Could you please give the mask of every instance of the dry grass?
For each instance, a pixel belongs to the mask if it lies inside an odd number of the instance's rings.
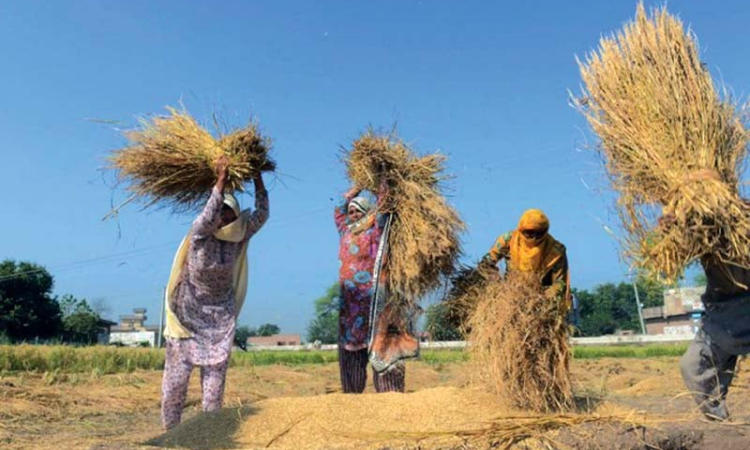
[[[446,319],[449,325],[460,331],[461,335],[468,336],[471,330],[469,324],[469,320],[475,310],[482,291],[485,289],[488,279],[493,273],[483,270],[481,266],[474,267],[466,266],[461,266],[453,275],[450,280],[450,287],[442,303],[443,307],[446,308]]]
[[[439,287],[443,277],[451,274],[460,252],[459,234],[464,230],[464,224],[455,210],[448,204],[440,188],[445,157],[436,153],[421,157],[416,156],[407,145],[393,135],[384,135],[369,131],[356,140],[346,155],[346,163],[349,177],[355,185],[377,193],[383,176],[389,188],[387,197],[383,203],[385,211],[379,211],[393,214],[389,246],[388,272],[390,290],[408,301],[417,301],[427,293]]]
[[[256,124],[251,123],[244,128],[223,134],[217,131],[218,139],[204,128],[184,109],[168,108],[170,116],[157,116],[150,120],[140,119],[140,128],[125,133],[130,145],[113,153],[109,158],[110,168],[117,170],[119,180],[128,184],[127,190],[133,194],[129,200],[139,198],[144,200],[148,206],[158,203],[170,205],[176,210],[189,210],[201,206],[205,202],[216,179],[215,162],[220,155],[225,155],[229,158],[227,191],[243,190],[243,184],[251,180],[260,172],[275,170],[275,162],[269,157],[270,141],[259,134]]]
[[[224,414],[238,413],[246,422],[232,436],[220,436],[232,432],[233,417],[225,417],[227,423],[216,425],[214,419],[191,421],[201,410],[200,377],[195,372],[191,380],[184,420],[203,432],[206,439],[219,437],[214,443],[246,441],[261,443],[238,448],[261,448],[275,438],[271,448],[300,450],[308,446],[328,450],[336,448],[377,449],[490,449],[492,441],[499,442],[505,429],[526,427],[536,433],[545,421],[551,426],[543,436],[563,445],[547,442],[548,448],[684,448],[659,446],[618,446],[609,440],[623,437],[624,430],[615,424],[608,426],[607,417],[619,417],[623,422],[649,425],[653,419],[674,421],[689,411],[691,419],[699,420],[691,397],[685,394],[676,358],[622,360],[618,359],[580,360],[574,362],[573,369],[578,393],[592,393],[594,399],[588,415],[600,418],[600,422],[553,430],[566,417],[581,417],[570,413],[545,415],[509,411],[493,394],[467,387],[471,370],[464,364],[425,364],[419,361],[407,363],[407,391],[415,394],[337,395],[340,385],[338,365],[334,364],[293,367],[279,366],[237,367],[229,369]],[[74,374],[54,382],[47,376],[32,373],[0,374],[0,398],[4,399],[0,412],[0,448],[11,450],[38,450],[77,449],[124,450],[163,434],[159,425],[161,371],[149,371],[112,375]],[[737,388],[748,383],[744,371],[733,383],[729,398],[730,407],[737,421],[746,423],[750,415],[750,390]],[[572,432],[588,445],[577,446],[564,438]],[[724,425],[703,424],[720,430],[722,442],[731,430]],[[196,437],[195,433],[183,428],[184,438]],[[528,439],[514,448],[532,448]],[[692,421],[683,427],[697,428],[701,423]],[[407,433],[403,438],[385,439],[394,434]],[[589,445],[588,434],[601,445]],[[372,382],[368,380],[367,393],[374,393]],[[719,442],[713,447],[707,441],[704,448],[722,448]],[[646,411],[646,416],[634,413],[632,409]],[[640,437],[646,431],[638,427],[637,432]]]
[[[721,98],[707,70],[701,62],[696,39],[678,19],[662,8],[656,9],[649,15],[640,3],[635,19],[613,36],[602,38],[598,50],[579,63],[585,89],[582,97],[574,101],[602,142],[598,150],[602,155],[613,186],[619,192],[618,209],[626,232],[625,253],[635,264],[669,280],[678,278],[688,264],[707,253],[743,266],[750,266],[750,208],[739,197],[738,183],[749,137],[744,123],[732,102]],[[663,213],[675,214],[675,226],[661,229],[655,227],[657,216]]]
[[[502,397],[520,409],[544,412],[568,410],[572,405],[573,401],[569,364],[572,357],[568,341],[568,327],[565,319],[567,311],[563,302],[546,294],[536,277],[521,273],[510,273],[503,279],[491,279],[477,292],[476,307],[469,321],[471,331],[469,337],[471,354],[481,373],[481,379]]]
[[[630,411],[622,411],[616,408],[612,411],[603,413],[577,414],[513,415],[501,415],[479,421],[479,426],[466,427],[434,432],[389,433],[388,438],[408,438],[418,441],[445,436],[456,437],[475,448],[510,450],[522,443],[527,444],[520,448],[532,449],[569,448],[557,442],[551,434],[556,431],[564,429],[573,429],[587,425],[594,425],[599,429],[605,426],[624,428],[626,430],[642,428],[646,425],[658,425],[671,420],[672,422],[685,421],[684,417],[666,418],[659,419]]]

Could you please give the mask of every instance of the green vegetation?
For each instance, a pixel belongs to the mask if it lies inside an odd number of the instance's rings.
[[[612,334],[619,329],[640,331],[640,327],[633,284],[620,282],[619,284],[605,283],[595,286],[591,291],[574,289],[573,292],[579,302],[580,323],[578,325],[578,331],[584,336],[596,336]],[[636,281],[640,299],[644,308],[662,305],[665,286],[643,274],[637,274]]]
[[[307,334],[307,341],[312,342],[319,341],[323,344],[334,344],[338,341],[339,331],[338,327],[339,325],[339,306],[340,288],[339,283],[333,283],[327,290],[323,296],[315,300],[315,315],[308,325]]]
[[[125,348],[94,346],[90,347],[16,345],[18,346],[0,346],[0,372],[17,371],[24,371],[44,373],[57,371],[65,373],[75,373],[88,372],[104,374],[131,372],[137,369],[148,370],[159,370],[163,367],[164,359],[163,351],[144,348]]]
[[[574,347],[573,351],[575,359],[623,358],[638,358],[643,359],[648,358],[671,357],[678,357],[684,354],[689,344],[653,344],[638,346],[633,345],[621,346],[588,346]]]
[[[0,372],[73,373],[85,373],[108,374],[132,372],[136,370],[162,370],[164,362],[164,351],[159,349],[108,347],[100,346],[84,347],[62,346],[0,345]],[[233,353],[231,367],[246,367],[277,364],[294,366],[309,364],[321,364],[336,363],[338,352],[330,350],[311,351],[277,351],[237,352]],[[685,351],[688,344],[663,345],[661,343],[641,346],[595,346],[574,348],[574,359],[619,358],[643,358],[680,357]],[[420,361],[429,364],[439,364],[460,363],[468,360],[468,353],[460,349],[424,349],[421,353]]]

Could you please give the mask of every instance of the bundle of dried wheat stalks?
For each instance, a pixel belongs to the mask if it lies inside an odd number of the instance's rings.
[[[418,302],[424,295],[438,287],[443,277],[451,274],[460,252],[459,236],[465,227],[457,213],[448,203],[441,190],[442,173],[445,157],[436,153],[421,157],[416,156],[408,146],[392,134],[378,134],[370,130],[357,139],[345,156],[348,175],[352,183],[371,192],[378,192],[382,176],[388,186],[387,198],[382,202],[384,209],[381,213],[392,213],[392,217],[387,268],[389,274],[388,283],[391,292],[407,302]]]
[[[563,411],[573,406],[573,400],[569,366],[571,355],[569,343],[569,329],[566,319],[568,306],[566,301],[561,295],[549,295],[549,291],[542,288],[537,275],[518,272],[510,272],[502,278],[490,277],[475,287],[466,290],[461,303],[474,306],[468,322],[470,349],[472,357],[479,369],[481,379],[503,398],[516,407],[540,412]]]
[[[129,146],[115,151],[109,158],[110,168],[117,170],[119,180],[127,182],[127,188],[132,194],[129,200],[143,199],[147,206],[159,203],[173,207],[176,211],[193,209],[202,206],[216,180],[215,162],[219,156],[226,155],[229,161],[228,170],[227,190],[235,191],[243,190],[243,185],[254,178],[258,173],[275,170],[275,162],[269,157],[270,141],[259,134],[256,124],[252,123],[243,128],[215,137],[198,123],[185,109],[168,108],[170,116],[157,116],[150,120],[140,119],[140,129],[128,131],[124,134],[130,142]]]
[[[749,135],[742,117],[731,100],[720,96],[710,74],[700,60],[697,41],[681,22],[664,8],[654,9],[649,16],[641,3],[637,9],[636,18],[614,36],[602,38],[598,50],[579,63],[586,91],[574,101],[602,142],[598,150],[603,157],[613,186],[619,194],[618,209],[626,232],[625,253],[636,265],[668,280],[673,280],[681,275],[687,265],[703,255],[710,254],[742,266],[750,266],[750,208],[740,198],[738,184],[746,154]],[[662,213],[675,217],[674,226],[658,227],[655,220]]]

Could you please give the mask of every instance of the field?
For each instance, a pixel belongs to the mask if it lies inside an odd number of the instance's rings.
[[[90,349],[28,347],[0,347],[0,448],[12,450],[31,449],[142,450],[168,447],[196,449],[257,448],[288,449],[306,448],[445,449],[503,448],[496,435],[477,436],[478,431],[501,415],[523,420],[539,420],[511,411],[479,389],[472,378],[471,366],[461,351],[426,351],[422,360],[407,365],[407,394],[372,395],[371,381],[364,396],[339,395],[338,369],[334,352],[265,352],[236,354],[229,372],[224,412],[212,415],[200,414],[200,389],[197,375],[193,375],[183,425],[164,436],[158,423],[162,354],[155,350],[102,348]],[[750,449],[750,395],[747,376],[741,372],[730,394],[729,405],[735,420],[730,426],[706,423],[696,412],[680,380],[677,357],[685,348],[678,346],[627,347],[579,348],[572,366],[582,417],[630,414],[636,427],[602,423],[585,424],[556,430],[528,431],[531,438],[511,448],[639,449],[660,448],[665,450],[715,448]],[[543,433],[549,440],[535,439]]]

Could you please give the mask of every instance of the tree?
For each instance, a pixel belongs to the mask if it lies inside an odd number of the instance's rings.
[[[634,296],[631,285],[624,283],[617,285],[609,282],[595,287],[592,292],[584,290],[577,290],[573,293],[578,297],[580,312],[580,320],[579,329],[584,336],[595,336],[614,333],[618,329],[626,329],[637,330],[639,326],[637,320],[637,313]]]
[[[581,333],[586,336],[594,336],[614,333],[619,329],[640,331],[640,326],[633,285],[629,283],[605,283],[597,286],[590,292],[586,290],[573,290],[578,299],[580,311],[580,321],[579,328]],[[645,308],[663,305],[663,293],[666,286],[660,282],[640,273],[635,279],[640,301]]]
[[[425,328],[430,334],[430,338],[435,341],[459,341],[464,339],[463,335],[448,319],[448,306],[441,302],[429,306],[425,312]]]
[[[338,317],[340,297],[340,285],[334,282],[327,290],[324,296],[320,297],[314,301],[315,309],[315,317],[310,321],[307,331],[307,338],[308,342],[312,342],[319,341],[323,344],[335,344],[338,339]]]
[[[246,325],[238,326],[235,332],[235,343],[246,343],[249,337],[253,337],[258,335],[257,330]]]
[[[277,334],[279,334],[281,330],[278,326],[274,324],[266,323],[257,328],[257,332],[259,336],[271,336]]]
[[[61,325],[61,319],[59,305],[51,295],[54,284],[53,276],[42,266],[28,262],[18,262],[11,260],[6,260],[0,263],[0,334],[4,334],[13,341],[28,340],[36,338],[49,338],[57,335]]]
[[[97,342],[97,337],[100,330],[99,324],[100,316],[94,312],[85,299],[77,299],[71,295],[65,295],[59,301],[62,318],[63,339],[67,342],[86,344],[92,344]]]
[[[640,300],[644,308],[659,306],[663,305],[664,301],[664,293],[665,289],[678,287],[676,284],[672,284],[666,285],[662,282],[651,277],[644,273],[639,273],[636,278],[636,283],[639,293]]]

